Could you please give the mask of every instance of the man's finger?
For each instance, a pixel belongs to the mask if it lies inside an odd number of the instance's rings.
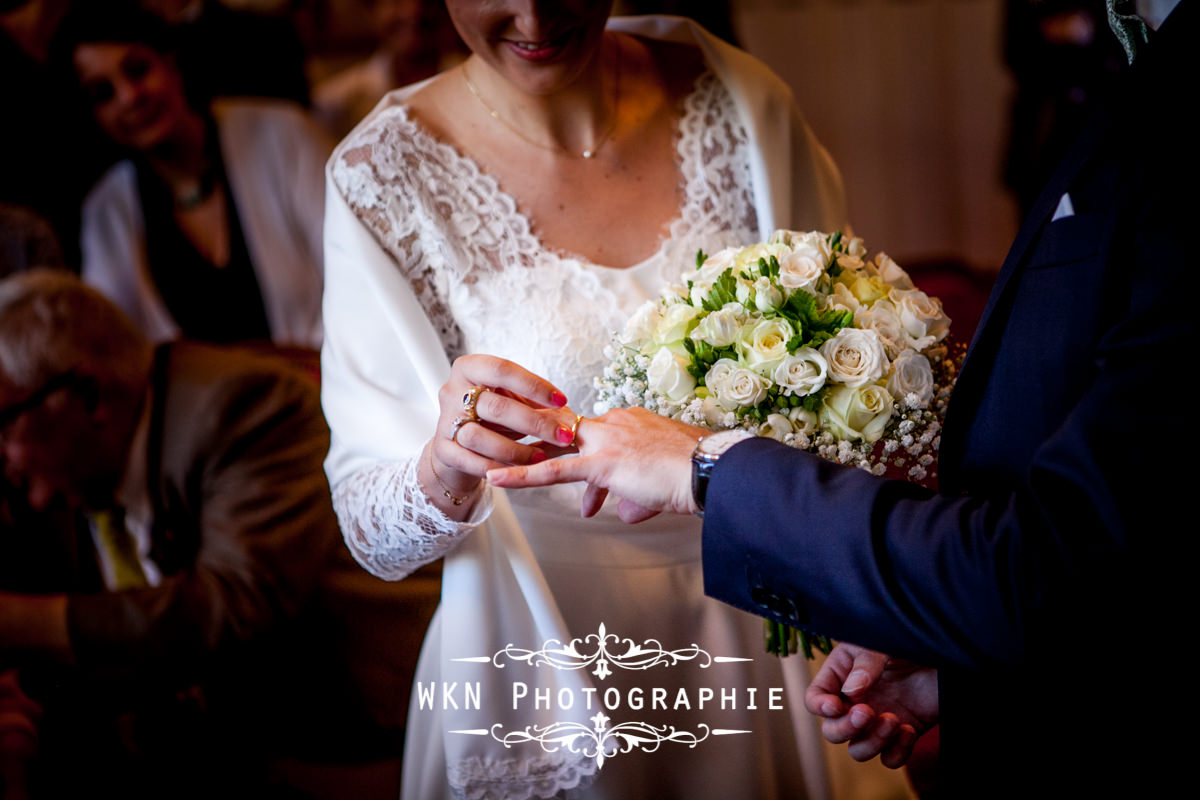
[[[660,512],[653,509],[648,509],[633,501],[622,498],[618,504],[618,516],[624,522],[630,524],[635,524],[646,520],[658,515]]]
[[[581,507],[581,517],[588,518],[594,516],[600,510],[608,495],[608,490],[593,484],[588,484],[583,497]]]
[[[581,481],[587,480],[589,476],[587,463],[581,458],[560,458],[546,460],[540,464],[491,469],[487,471],[486,478],[490,484],[503,488],[520,488],[551,485],[558,483]]]

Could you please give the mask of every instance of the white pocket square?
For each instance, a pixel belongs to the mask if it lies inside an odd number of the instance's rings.
[[[1052,216],[1051,222],[1061,219],[1074,216],[1075,212],[1073,206],[1069,193],[1064,193],[1060,199],[1056,208]]]

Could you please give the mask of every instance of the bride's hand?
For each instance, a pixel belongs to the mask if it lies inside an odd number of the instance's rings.
[[[471,496],[488,469],[513,465],[534,464],[561,453],[573,440],[574,413],[565,407],[568,398],[547,381],[507,360],[487,355],[466,355],[455,360],[450,377],[439,392],[440,416],[428,450],[433,482],[424,481],[432,496],[460,507],[463,496]],[[530,436],[541,441],[530,444],[517,441]]]

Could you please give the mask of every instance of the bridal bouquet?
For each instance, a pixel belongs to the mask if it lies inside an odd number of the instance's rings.
[[[697,257],[695,269],[637,310],[604,353],[610,362],[598,382],[597,415],[612,408],[639,406],[713,431],[739,428],[880,475],[893,468],[918,481],[932,478],[942,419],[961,356],[952,357],[943,343],[951,325],[939,301],[916,288],[906,272],[882,252],[869,260],[862,240],[835,233],[780,231],[766,242]],[[783,656],[802,647],[811,658],[811,644],[801,633],[768,622],[768,650]],[[815,644],[827,652],[827,641]]]

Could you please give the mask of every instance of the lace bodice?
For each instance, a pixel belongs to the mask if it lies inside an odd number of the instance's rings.
[[[636,307],[692,266],[698,248],[710,252],[753,239],[757,226],[750,175],[748,138],[727,90],[711,73],[702,75],[684,102],[675,140],[684,202],[655,253],[630,269],[614,269],[544,246],[520,205],[472,160],[432,137],[411,118],[405,105],[387,107],[355,133],[332,166],[332,179],[356,215],[407,278],[433,324],[449,359],[473,351],[505,357],[548,379],[566,393],[573,408],[589,414],[594,400],[593,378],[603,372],[603,348]],[[441,555],[485,516],[486,508],[466,523],[452,523],[425,497],[416,481],[415,453],[397,453],[397,461],[373,465],[338,483],[333,498],[350,548],[364,565],[382,577],[397,578]],[[578,512],[578,488],[561,487],[522,493],[522,502],[556,505],[575,516]]]

